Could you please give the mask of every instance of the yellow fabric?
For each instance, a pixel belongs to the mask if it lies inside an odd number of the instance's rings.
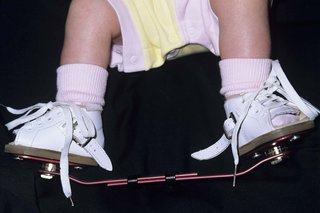
[[[145,63],[146,70],[147,69],[160,66],[164,63],[166,54],[174,49],[179,48],[183,45],[183,39],[176,19],[175,8],[175,0],[125,0],[125,4],[126,4],[129,10],[139,34],[144,51]]]
[[[171,60],[175,59],[189,55],[199,53],[208,52],[209,50],[205,47],[198,44],[192,44],[185,46],[180,49],[179,50],[178,54],[175,56],[169,59]]]

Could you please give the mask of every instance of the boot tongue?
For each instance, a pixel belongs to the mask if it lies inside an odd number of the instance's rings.
[[[242,111],[243,111],[246,105],[246,100],[254,93],[250,92],[252,93],[248,93],[241,95],[234,96],[231,98],[226,100],[224,104],[225,114],[226,112],[226,117],[229,117],[231,112],[237,117],[240,116],[241,112]]]
[[[300,111],[292,106],[284,105],[283,106],[272,109],[270,109],[270,114],[273,126],[276,127],[282,126],[290,123],[298,121],[300,118]],[[229,117],[231,112],[233,113],[235,117],[239,117],[244,109],[246,105],[246,100],[253,94],[251,93],[246,93],[246,94],[233,97],[227,100],[226,101],[224,105],[225,112],[227,117]]]

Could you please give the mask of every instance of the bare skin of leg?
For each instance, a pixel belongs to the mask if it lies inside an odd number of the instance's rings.
[[[82,63],[98,65],[105,68],[109,65],[110,57],[110,49],[112,43],[121,41],[121,34],[119,21],[115,12],[109,3],[105,0],[96,0],[92,1],[84,0],[73,0],[71,3],[66,23],[65,39],[63,49],[61,55],[61,65],[65,64]]]
[[[212,8],[219,20],[220,38],[219,42],[221,59],[236,58],[270,58],[271,46],[268,16],[268,1],[266,0],[210,0]]]

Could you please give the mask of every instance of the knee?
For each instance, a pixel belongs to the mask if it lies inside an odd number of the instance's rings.
[[[78,24],[83,26],[83,27],[87,26],[91,26],[93,28],[98,28],[108,34],[114,39],[120,36],[121,34],[120,26],[118,18],[116,12],[107,0],[96,0],[92,1],[84,0],[72,0],[69,10],[69,14],[68,16],[77,20]]]

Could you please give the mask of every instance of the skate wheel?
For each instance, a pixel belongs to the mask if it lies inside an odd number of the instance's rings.
[[[290,154],[288,147],[284,146],[282,146],[278,145],[278,146],[269,147],[266,151],[262,152],[255,152],[252,156],[253,159],[263,158],[267,158],[272,157],[277,155],[281,155],[277,157],[270,161],[271,164],[274,165],[281,163],[284,159],[288,158],[289,152]]]
[[[272,166],[273,165],[276,165],[280,163],[286,158],[289,156],[287,156],[288,154],[288,147],[282,146],[275,146],[273,147],[266,152],[266,156],[270,156],[271,157],[277,155],[282,154],[282,155],[274,159],[270,162]]]
[[[19,161],[23,161],[24,159],[18,156],[16,156],[12,159]]]
[[[41,178],[49,180],[53,178],[55,175],[48,173],[51,172],[57,172],[58,168],[57,170],[57,165],[53,163],[45,162],[47,163],[43,163],[41,169],[42,167],[42,170],[40,176]]]
[[[247,156],[251,156],[252,159],[257,160],[260,158],[267,158],[272,157],[277,155],[281,155],[269,162],[273,165],[275,165],[282,162],[284,159],[288,158],[288,156],[290,152],[289,148],[293,143],[301,138],[301,134],[293,134],[295,135],[290,135],[282,137],[277,139],[272,142],[266,144],[259,147],[254,151],[251,151],[253,152],[247,154]]]
[[[301,135],[294,135],[288,140],[291,142],[293,142],[300,139],[301,137]]]
[[[77,165],[73,166],[73,169],[76,170],[80,171],[84,169],[84,167],[79,165]]]

